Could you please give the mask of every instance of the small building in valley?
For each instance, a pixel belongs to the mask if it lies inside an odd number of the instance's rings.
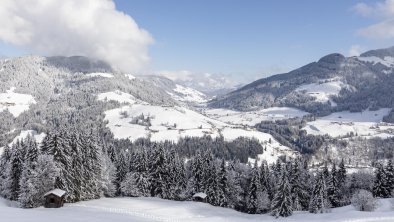
[[[45,201],[44,207],[47,208],[59,208],[63,206],[65,200],[66,192],[66,191],[59,189],[55,189],[48,192],[44,195]]]
[[[200,202],[204,202],[204,203],[206,202],[207,194],[203,193],[204,192],[200,192],[193,195],[193,201]]]

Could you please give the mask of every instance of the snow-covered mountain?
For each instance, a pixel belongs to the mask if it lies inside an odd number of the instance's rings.
[[[160,72],[160,75],[168,78],[172,80],[176,83],[202,92],[208,96],[212,97],[225,94],[241,87],[243,85],[227,76],[218,74],[202,73],[192,73],[188,71],[181,71],[179,72]]]
[[[316,62],[311,63],[288,73],[280,74],[258,80],[230,93],[220,97],[210,102],[210,107],[221,108],[228,108],[238,110],[247,110],[280,106],[286,106],[295,107],[314,114],[325,115],[333,112],[346,110],[355,111],[360,111],[369,108],[392,108],[394,105],[394,89],[392,86],[394,82],[393,68],[394,66],[394,47],[385,49],[373,50],[362,54],[358,57],[346,57],[336,53],[325,56]]]
[[[183,103],[195,105],[207,102],[209,97],[203,93],[195,89],[175,83],[175,82],[167,78],[162,76],[150,75],[143,75],[139,77],[151,83],[152,83],[156,86],[164,90],[168,94],[175,100],[181,103]]]
[[[58,128],[65,124],[82,122],[89,127],[95,128],[104,126],[111,132],[116,139],[129,139],[134,141],[140,138],[149,138],[153,141],[177,141],[181,138],[210,136],[213,138],[222,137],[227,141],[232,141],[240,137],[256,138],[265,148],[267,152],[261,158],[273,163],[281,155],[295,156],[297,153],[277,142],[271,135],[235,124],[201,114],[194,105],[206,102],[208,98],[205,94],[160,76],[138,76],[119,72],[113,69],[104,62],[94,60],[84,57],[53,57],[27,56],[1,61],[0,80],[0,121],[4,124],[0,125],[0,144],[11,144],[17,139],[24,139],[28,134],[40,141],[47,131]]]

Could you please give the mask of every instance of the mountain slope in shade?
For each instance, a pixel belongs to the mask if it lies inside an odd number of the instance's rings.
[[[147,76],[141,76],[139,77],[149,82],[162,89],[175,100],[181,103],[191,104],[192,105],[204,103],[208,101],[208,96],[201,92],[195,89],[178,84],[171,80],[167,78],[162,76],[149,75]]]
[[[352,111],[360,111],[369,108],[375,109],[380,108],[392,108],[394,104],[394,77],[393,73],[394,61],[394,47],[369,51],[362,54],[358,57],[344,57],[343,55],[336,53],[328,55],[322,58],[318,62],[313,62],[290,72],[276,75],[258,80],[247,85],[239,89],[210,101],[209,106],[216,108],[227,108],[237,110],[249,110],[279,106],[286,106],[298,108],[308,112],[320,115],[325,115],[337,111],[349,110]]]

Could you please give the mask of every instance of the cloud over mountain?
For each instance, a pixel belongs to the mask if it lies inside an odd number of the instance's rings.
[[[387,0],[373,4],[360,3],[356,4],[353,8],[357,13],[365,17],[372,17],[379,20],[375,24],[362,28],[356,32],[360,35],[370,38],[381,39],[389,39],[394,38],[394,0]]]
[[[20,0],[3,0],[0,9],[0,40],[17,46],[31,52],[49,56],[56,55],[63,55],[67,56],[76,55],[81,55],[104,60],[108,62],[113,66],[123,71],[139,71],[149,60],[148,51],[148,47],[154,40],[146,30],[141,29],[132,17],[117,10],[113,1],[109,0],[32,0],[28,1]]]

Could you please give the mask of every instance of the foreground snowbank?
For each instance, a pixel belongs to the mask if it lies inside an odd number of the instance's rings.
[[[348,221],[349,222],[369,222],[394,221],[394,213],[392,203],[393,199],[389,199],[379,200],[379,208],[374,212],[360,212],[355,210],[352,206],[348,206],[335,209],[330,213],[324,214],[312,214],[305,212],[295,212],[292,217],[275,219],[274,217],[267,215],[251,215],[238,212],[230,209],[215,207],[203,203],[170,201],[154,198],[104,198],[102,199],[89,201],[72,204],[66,204],[64,208],[56,209],[37,208],[28,210],[12,207],[14,204],[0,198],[0,209],[1,221],[24,222],[24,221],[35,222],[44,222],[55,221],[59,222],[68,221],[102,222],[107,221],[127,222],[134,221],[186,221],[190,222],[209,221],[221,222],[266,221],[292,221],[296,222],[307,221],[334,222]]]

